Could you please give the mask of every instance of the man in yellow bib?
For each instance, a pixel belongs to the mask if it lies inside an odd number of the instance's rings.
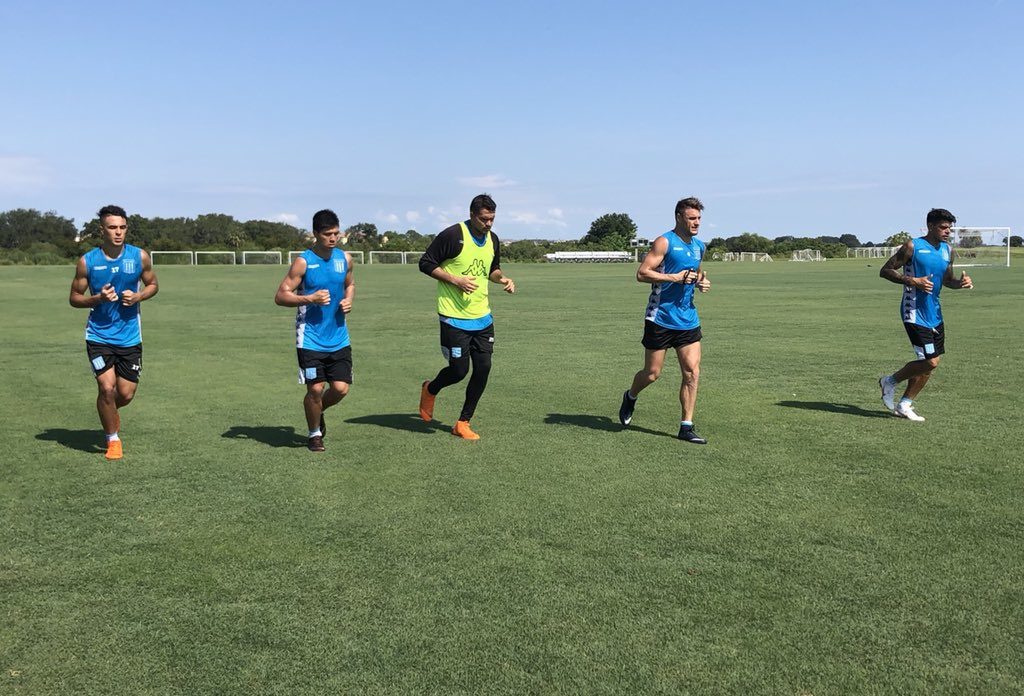
[[[480,194],[471,201],[469,219],[445,229],[435,237],[419,261],[419,270],[437,280],[437,309],[440,321],[440,339],[442,354],[449,363],[433,380],[422,382],[419,409],[421,419],[432,421],[435,397],[442,389],[463,380],[469,373],[472,363],[472,374],[466,389],[465,400],[460,416],[452,431],[453,435],[468,440],[478,440],[479,436],[470,427],[470,421],[488,380],[494,343],[493,319],[489,308],[487,280],[501,284],[506,293],[515,293],[515,283],[500,270],[500,242],[491,229],[495,217],[496,203],[488,194]]]

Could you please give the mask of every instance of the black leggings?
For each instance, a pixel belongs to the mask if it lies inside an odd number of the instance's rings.
[[[427,389],[431,394],[436,395],[444,388],[462,381],[469,372],[472,362],[472,374],[466,388],[464,403],[459,420],[469,421],[473,415],[486,386],[492,362],[492,354],[483,352],[471,352],[469,357],[453,358],[449,360],[448,366],[442,369],[433,381],[429,383]]]

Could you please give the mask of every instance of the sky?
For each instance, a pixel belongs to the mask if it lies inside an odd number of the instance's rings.
[[[469,200],[486,191],[498,202],[495,230],[503,239],[579,239],[603,213],[627,212],[647,238],[672,228],[675,201],[694,194],[706,204],[701,235],[708,239],[750,232],[769,237],[855,234],[862,241],[880,242],[897,231],[918,232],[930,207],[948,207],[964,225],[1024,227],[1024,59],[1018,45],[1024,30],[1024,4],[1011,0],[964,2],[844,2],[538,2],[235,2],[64,2],[5,0],[0,6],[0,209],[29,208],[56,212],[83,224],[108,202],[150,218],[225,213],[240,219],[280,220],[306,229],[315,210],[332,207],[344,223],[373,222],[379,229],[433,233],[467,216]]]

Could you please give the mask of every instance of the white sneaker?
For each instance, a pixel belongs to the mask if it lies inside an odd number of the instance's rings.
[[[894,395],[896,383],[891,381],[888,375],[884,375],[879,378],[878,383],[881,389],[881,398],[883,403],[887,410],[893,411],[895,407]]]
[[[925,421],[925,418],[917,414],[913,409],[911,404],[900,402],[893,411],[894,416],[905,418],[912,421]]]

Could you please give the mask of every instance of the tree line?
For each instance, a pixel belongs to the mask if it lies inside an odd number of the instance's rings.
[[[152,251],[201,250],[256,251],[275,250],[283,253],[308,247],[313,240],[307,231],[286,223],[261,220],[238,221],[229,215],[213,213],[194,217],[152,218],[132,214],[128,219],[130,243]],[[0,212],[0,264],[65,264],[99,243],[99,220],[92,219],[79,229],[72,220],[51,211],[45,213],[32,209],[15,209]],[[511,261],[539,261],[545,254],[560,251],[629,250],[639,230],[627,213],[609,213],[594,219],[586,235],[576,241],[522,240],[504,243],[501,251],[503,259]],[[751,232],[726,238],[714,237],[708,243],[707,259],[720,252],[757,252],[787,258],[795,249],[818,249],[825,257],[845,257],[847,248],[873,245],[860,242],[855,235],[807,237],[784,236],[770,239]],[[413,229],[380,231],[374,223],[361,222],[344,229],[345,249],[367,252],[376,250],[419,251],[425,250],[435,234],[422,234]],[[895,246],[910,238],[907,233],[901,232],[889,238],[879,246]],[[1011,246],[1022,246],[1021,237],[1012,236]]]

